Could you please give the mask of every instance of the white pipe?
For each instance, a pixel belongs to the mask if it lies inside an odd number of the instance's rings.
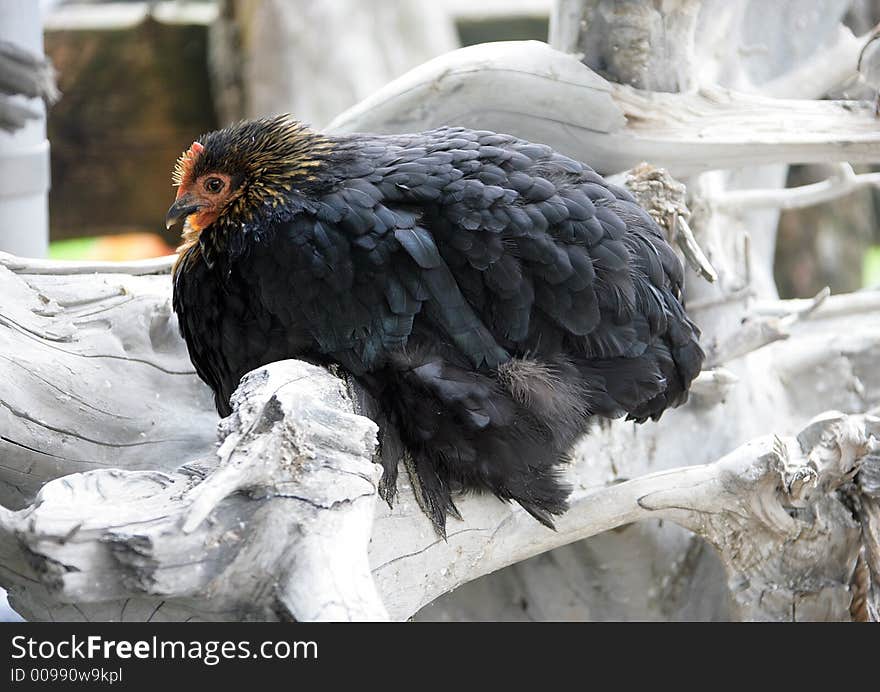
[[[49,144],[46,136],[45,107],[40,99],[27,100],[22,96],[29,106],[43,114],[39,119],[29,120],[25,127],[11,134],[0,131],[0,250],[23,256],[45,257],[48,247],[48,192],[50,183]],[[32,0],[0,0],[0,40],[7,40],[38,54],[43,54],[43,37],[39,2]]]

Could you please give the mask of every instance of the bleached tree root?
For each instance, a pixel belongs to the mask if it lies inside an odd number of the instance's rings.
[[[404,482],[394,509],[376,501],[375,424],[358,415],[342,381],[322,369],[290,360],[248,375],[235,397],[235,414],[220,423],[219,448],[210,439],[216,423],[208,393],[189,368],[168,304],[168,275],[78,274],[6,259],[21,274],[0,268],[5,301],[0,317],[3,360],[0,399],[3,417],[0,479],[6,508],[0,512],[0,583],[10,588],[14,605],[30,619],[405,619],[446,591],[506,565],[626,523],[651,518],[673,519],[715,544],[731,577],[738,618],[844,618],[849,582],[862,540],[865,570],[877,570],[877,475],[870,446],[877,422],[864,416],[826,418],[798,438],[784,435],[817,404],[813,390],[826,392],[821,403],[856,411],[877,404],[880,331],[865,316],[877,308],[874,293],[833,296],[816,305],[790,301],[758,304],[758,315],[784,320],[796,313],[789,339],[732,359],[731,368],[702,375],[689,406],[666,416],[662,425],[637,427],[621,421],[596,426],[581,443],[569,472],[574,491],[571,508],[551,533],[516,507],[485,497],[465,497],[458,503],[466,521],[450,525],[448,543],[437,538]],[[815,467],[817,489],[808,497],[784,478],[805,473],[837,448],[844,457]],[[779,429],[782,445],[765,436],[712,464],[689,467],[768,429]],[[863,488],[843,478],[861,462],[860,478],[874,479]],[[696,427],[707,441],[697,451],[688,442]],[[790,401],[779,396],[776,372],[793,394]],[[204,433],[182,438],[167,432],[191,427]],[[839,508],[847,496],[859,523]],[[669,471],[643,476],[643,464]],[[103,378],[118,383],[109,389],[94,385]],[[30,402],[43,416],[26,414]],[[638,477],[622,483],[631,468]],[[50,405],[60,396],[67,406]]]
[[[714,464],[682,467],[611,485],[577,488],[556,532],[547,531],[518,508],[486,498],[472,498],[461,505],[466,519],[478,513],[479,521],[451,531],[448,543],[424,537],[430,525],[418,511],[397,515],[393,528],[373,537],[383,544],[368,556],[379,466],[371,462],[377,428],[370,420],[354,414],[342,381],[323,369],[296,361],[282,361],[247,375],[233,401],[234,414],[222,422],[217,456],[172,473],[100,470],[66,476],[46,484],[30,508],[0,512],[3,583],[10,588],[14,603],[30,616],[70,617],[63,604],[87,619],[221,619],[374,620],[388,616],[373,584],[394,607],[392,617],[405,618],[443,592],[483,574],[538,553],[639,520],[664,517],[690,529],[716,547],[726,568],[738,618],[747,619],[848,620],[853,596],[851,588],[860,551],[872,557],[864,599],[876,600],[876,524],[862,525],[852,507],[876,507],[880,455],[880,418],[830,413],[811,422],[795,437],[763,437],[740,447]],[[407,491],[402,502],[415,504]]]
[[[717,210],[727,212],[745,208],[752,209],[768,208],[789,209],[798,209],[831,201],[868,187],[880,187],[880,173],[870,173],[856,174],[850,164],[842,163],[835,166],[832,176],[820,182],[797,187],[771,190],[737,190],[724,193],[717,198],[709,201]]]
[[[353,414],[343,381],[312,365],[289,360],[250,374],[235,394],[233,415],[221,422],[217,454],[173,472],[98,470],[66,476],[44,486],[32,506],[18,512],[0,511],[0,538],[3,582],[12,589],[13,599],[32,617],[54,612],[65,602],[88,618],[95,607],[104,619],[141,619],[147,602],[154,602],[149,619],[199,618],[203,619],[372,620],[388,617],[372,582],[367,557],[379,469],[372,461],[377,429],[371,420]]]

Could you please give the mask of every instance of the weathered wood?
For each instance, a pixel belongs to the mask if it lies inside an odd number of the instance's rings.
[[[139,619],[151,598],[164,619],[381,619],[386,616],[368,571],[367,553],[379,468],[369,460],[375,445],[375,424],[353,414],[341,381],[319,368],[286,360],[248,375],[233,400],[234,414],[223,424],[217,459],[173,473],[102,470],[76,474],[48,483],[32,506],[18,512],[0,511],[0,572],[17,606],[32,618],[68,602],[87,619],[92,611],[121,620],[133,601],[129,616]],[[845,484],[857,503],[863,488],[850,482],[864,464],[872,478],[880,461],[880,418],[830,414],[809,424],[796,438],[765,437],[743,446],[712,465],[684,467],[605,487],[577,485],[570,511],[558,522],[558,533],[548,532],[520,510],[489,501],[467,501],[462,508],[468,518],[479,515],[466,529],[450,532],[449,541],[425,540],[426,519],[417,511],[390,514],[373,529],[371,560],[373,576],[395,618],[407,617],[440,594],[487,571],[566,543],[649,517],[669,519],[687,527],[717,547],[724,560],[740,618],[849,620],[850,583],[862,543],[860,530],[837,493]]]
[[[667,414],[663,424],[640,429],[621,421],[598,426],[580,444],[569,472],[575,489],[571,511],[558,522],[558,532],[547,531],[519,509],[490,498],[466,497],[459,503],[466,523],[450,525],[448,543],[437,539],[405,482],[394,510],[379,503],[371,530],[378,466],[370,463],[375,425],[355,413],[341,381],[320,369],[291,360],[249,375],[236,395],[236,413],[220,425],[220,448],[213,443],[216,420],[208,393],[191,372],[168,305],[168,275],[30,274],[29,261],[6,258],[0,273],[4,286],[0,353],[22,353],[20,360],[2,360],[3,434],[7,439],[0,476],[6,506],[22,509],[3,511],[2,582],[12,588],[13,603],[31,618],[145,618],[163,601],[158,617],[171,619],[378,618],[386,615],[367,576],[367,549],[373,579],[391,618],[407,618],[445,591],[513,562],[638,519],[661,517],[681,522],[727,551],[730,547],[716,525],[694,530],[695,520],[634,501],[661,488],[713,487],[714,473],[747,486],[754,463],[771,475],[779,470],[747,446],[735,454],[737,474],[726,460],[709,472],[687,468],[614,484],[644,463],[659,469],[679,466],[695,425],[711,444],[687,452],[687,462],[711,462],[714,451],[764,428],[770,419],[783,430],[809,410],[832,405],[854,411],[880,399],[880,382],[872,363],[880,351],[879,327],[865,322],[841,336],[841,325],[855,310],[872,308],[857,295],[831,298],[807,316],[811,328],[793,322],[791,339],[745,356],[749,369],[770,373],[732,385],[724,406],[698,395],[687,408]],[[787,397],[782,381],[802,378],[817,358],[829,369],[826,380],[810,381],[819,390],[837,388],[840,395]],[[160,421],[158,431],[174,427],[190,432],[186,440],[153,439],[152,419]],[[733,536],[760,535],[763,547],[769,539],[752,525],[753,517],[738,528],[723,524]],[[747,612],[744,595],[741,615],[756,618],[783,618],[783,606]],[[732,495],[723,483],[716,502],[742,506],[746,491]],[[848,549],[828,569],[838,575],[854,554]],[[109,451],[93,440],[98,429],[105,440],[123,441]],[[825,549],[812,542],[800,557],[812,560]],[[96,375],[127,385],[104,392]],[[729,561],[725,564],[741,571],[766,567]],[[849,426],[844,446],[863,444]],[[826,616],[840,617],[840,593]],[[33,405],[16,403],[23,394],[39,397]],[[41,411],[40,422],[16,412]],[[854,385],[840,391],[843,371]],[[53,398],[60,395],[73,405],[61,408]],[[792,460],[800,455],[790,442],[786,452]],[[40,482],[51,480],[36,497]],[[608,476],[608,459],[617,472]]]
[[[678,85],[725,87],[744,93],[799,99],[819,98],[854,79],[858,54],[870,36],[876,17],[850,30],[840,24],[850,2],[843,0],[811,5],[808,12],[798,0],[767,3],[760,0],[703,0],[692,45],[669,47],[665,37],[690,35],[692,18],[681,9],[694,3],[587,0],[557,1],[551,28],[551,46],[570,53],[608,80],[642,88],[682,78]],[[720,565],[701,540],[666,522],[646,522],[549,553],[465,586],[434,604],[426,617],[438,618],[723,619],[731,616],[718,592]],[[743,319],[749,318],[751,301],[775,299],[773,264],[778,210],[741,207],[723,213],[711,209],[705,198],[740,188],[771,190],[785,185],[785,165],[757,166],[746,160],[738,170],[710,172],[685,180],[692,214],[689,226],[720,279],[712,286],[689,273],[685,287],[688,307],[702,328],[708,345],[733,342]],[[728,399],[739,388],[729,380],[765,376],[765,371],[746,367],[749,357],[732,363],[710,398],[718,397],[726,386]],[[643,453],[634,455],[630,475],[645,473],[668,460]],[[802,372],[796,381],[799,392],[815,403],[811,372]],[[596,14],[610,10],[617,24],[602,35],[593,30],[606,20]],[[714,429],[697,444],[714,447],[725,435]],[[849,379],[823,381],[824,391],[850,388]],[[616,459],[598,456],[596,462],[613,478]],[[775,422],[778,411],[742,414],[734,407],[732,415],[767,416]],[[563,46],[552,30],[561,27],[572,42]],[[643,56],[645,61],[628,65],[619,55]],[[652,24],[663,26],[663,32],[652,32]],[[734,445],[748,438],[734,438],[726,442]],[[803,411],[808,417],[821,409]],[[521,107],[523,99],[509,99]],[[720,455],[732,447],[716,449]]]
[[[8,255],[0,257],[0,373],[0,455],[3,466],[0,501],[4,506],[16,508],[31,501],[35,492],[49,479],[76,472],[108,467],[168,471],[211,450],[218,417],[212,410],[210,390],[197,378],[186,354],[170,304],[169,276],[134,276],[125,274],[27,275],[26,279],[3,265],[17,265]]]
[[[216,96],[224,121],[289,112],[315,127],[322,127],[340,112],[418,64],[458,47],[457,33],[446,4],[422,0],[387,0],[377,3],[367,3],[356,0],[335,0],[331,2],[313,2],[309,0],[223,0],[220,19],[211,30],[211,57]]]
[[[556,51],[545,44],[529,41],[492,43],[460,49],[430,61],[400,77],[333,120],[327,129],[336,132],[370,131],[375,132],[417,131],[450,123],[510,133],[547,143],[570,156],[588,161],[600,172],[617,173],[647,160],[679,177],[717,168],[731,168],[747,165],[838,160],[869,162],[880,159],[880,132],[870,103],[777,99],[709,87],[683,94],[648,92],[606,81],[571,55]],[[510,93],[530,94],[528,100],[510,100]]]
[[[605,64],[605,71],[615,81],[642,89],[663,92],[678,92],[691,90],[698,76],[691,68],[695,51],[695,41],[702,2],[698,0],[677,0],[662,6],[630,0],[558,0],[551,17],[550,46],[565,53],[579,54],[586,65]]]

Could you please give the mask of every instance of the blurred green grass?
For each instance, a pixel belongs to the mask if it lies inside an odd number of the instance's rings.
[[[862,274],[863,280],[863,286],[868,287],[880,286],[880,245],[874,245],[868,249],[863,260],[863,270]]]
[[[160,235],[154,233],[133,232],[121,234],[53,240],[49,246],[49,258],[57,260],[92,260],[121,261],[142,259],[171,254],[175,250],[166,243]]]
[[[61,240],[51,242],[49,246],[49,258],[59,260],[77,260],[87,258],[94,247],[96,243],[96,238],[90,237]]]

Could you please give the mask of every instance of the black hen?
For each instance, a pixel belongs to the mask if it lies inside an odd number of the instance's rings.
[[[456,489],[480,489],[517,502],[545,525],[566,508],[567,489],[558,480],[557,468],[591,416],[657,419],[665,409],[682,403],[703,359],[696,329],[681,305],[682,267],[655,223],[626,190],[609,184],[588,166],[540,145],[492,132],[446,127],[418,134],[324,136],[282,117],[242,123],[201,137],[177,162],[178,197],[165,219],[169,225],[185,217],[184,240],[174,274],[174,308],[198,374],[214,389],[219,413],[229,414],[229,399],[244,373],[269,362],[292,357],[342,365],[372,394],[410,452],[423,505],[441,533]],[[397,459],[385,462],[385,494],[394,494]]]

